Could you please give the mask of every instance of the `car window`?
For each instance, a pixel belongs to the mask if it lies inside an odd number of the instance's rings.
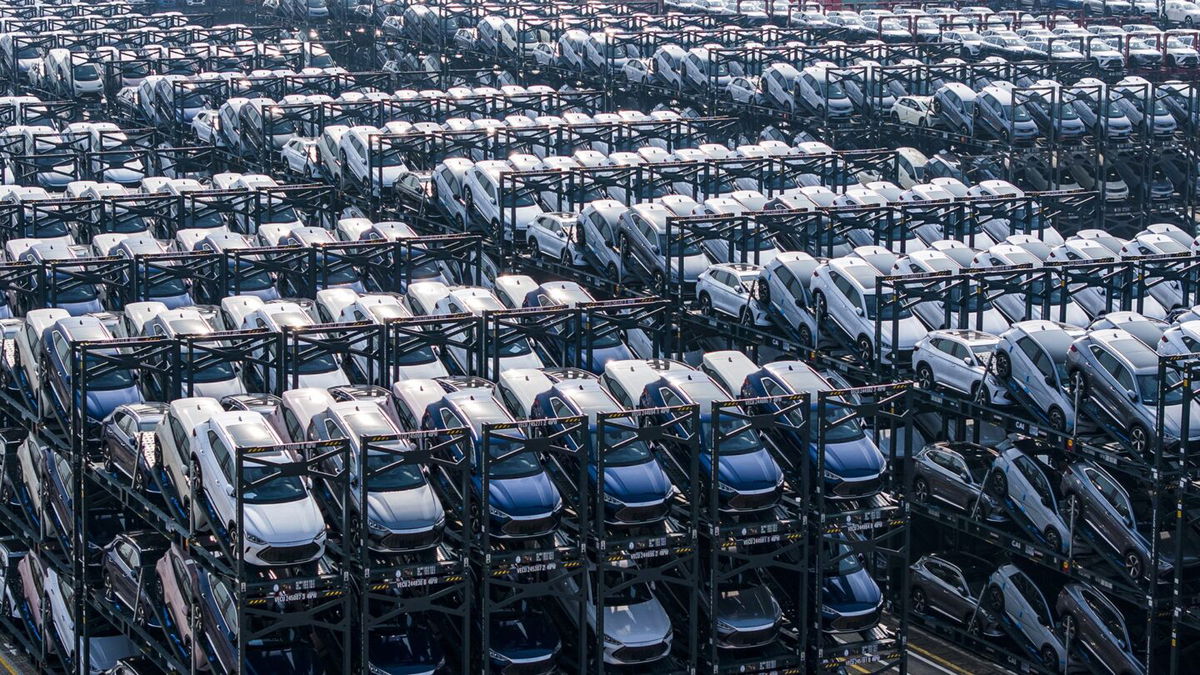
[[[117,548],[117,554],[126,565],[133,569],[138,566],[138,554],[137,549],[127,542],[121,542]]]
[[[552,397],[550,400],[550,405],[555,417],[560,418],[571,417],[575,415],[559,397]]]
[[[207,433],[209,442],[215,458],[226,477],[232,482],[235,468],[233,462],[229,449],[225,444],[213,431],[209,430]]]
[[[1016,467],[1039,495],[1041,497],[1046,500],[1050,500],[1053,498],[1050,485],[1048,480],[1042,472],[1036,465],[1033,460],[1022,455],[1015,460]]]
[[[181,454],[188,448],[187,440],[187,436],[183,429],[182,424],[173,415],[169,420],[168,424],[172,438],[177,449]]]
[[[1127,496],[1112,479],[1102,472],[1089,469],[1085,473],[1088,479],[1099,494],[1123,517],[1128,519],[1132,519],[1132,509]]]
[[[460,428],[464,425],[453,412],[447,408],[443,408],[440,412],[440,414],[444,427],[448,429]]]
[[[686,405],[685,403],[679,396],[669,389],[665,388],[660,388],[660,394],[663,400],[663,405],[669,407]]]
[[[123,432],[129,436],[134,436],[137,431],[137,427],[133,417],[129,414],[124,412],[119,412],[115,417],[117,427]]]

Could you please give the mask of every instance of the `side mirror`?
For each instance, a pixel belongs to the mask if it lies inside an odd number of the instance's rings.
[[[1045,383],[1049,385],[1054,386],[1056,383],[1053,375],[1046,375],[1044,379]]]
[[[1126,390],[1126,394],[1130,401],[1137,402],[1138,398],[1137,393],[1132,390]]]
[[[651,252],[657,255],[660,254],[660,248],[656,245],[651,245]]]
[[[970,366],[974,365],[974,361],[972,357],[970,356],[966,356],[968,357],[963,357],[962,361],[966,365]]]
[[[802,308],[806,307],[806,304],[803,298],[796,298],[795,301],[795,306],[798,307]]]
[[[855,312],[858,316],[862,316],[864,315],[864,311],[862,307],[855,307]]]
[[[234,496],[234,489],[232,485],[226,485],[225,487],[225,491],[227,495],[227,496],[232,497]]]

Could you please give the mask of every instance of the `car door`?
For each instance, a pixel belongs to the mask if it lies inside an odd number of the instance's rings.
[[[723,312],[737,316],[739,309],[736,295],[731,287],[735,282],[732,272],[722,269],[712,270],[711,277],[714,283],[713,290],[714,305]]]
[[[965,462],[956,452],[943,452],[942,456],[945,463],[945,469],[952,478],[947,489],[947,496],[957,506],[965,511],[969,511],[973,506],[977,494],[972,488],[973,484],[971,475]]]
[[[970,600],[966,585],[957,569],[939,561],[933,563],[932,571],[937,580],[938,595],[935,606],[955,621],[961,621],[974,611],[973,604]]]
[[[1131,538],[1134,525],[1132,505],[1123,490],[1104,472],[1088,467],[1083,470],[1085,479],[1091,486],[1098,498],[1095,507],[1084,510],[1084,516],[1087,522],[1101,538],[1108,542],[1119,555],[1125,553],[1126,539]]]
[[[1022,507],[1023,511],[1037,530],[1042,533],[1050,523],[1049,513],[1053,511],[1053,499],[1050,493],[1050,485],[1044,474],[1032,459],[1026,456],[1020,456],[1013,461],[1021,479],[1015,483],[1010,481],[1010,493]]]
[[[1046,410],[1054,401],[1052,385],[1046,379],[1055,376],[1052,362],[1047,354],[1030,337],[1023,337],[1018,340],[1018,345],[1028,364],[1021,376],[1028,392],[1038,405]]]
[[[114,559],[115,566],[114,573],[111,577],[114,584],[114,590],[123,603],[132,608],[138,603],[138,587],[140,564],[140,553],[137,548],[127,541],[121,541],[116,548]]]
[[[929,473],[931,495],[940,500],[949,502],[956,505],[959,503],[955,497],[957,490],[954,484],[958,482],[957,476],[953,472],[947,452],[941,449],[930,449],[928,456],[932,469]]]
[[[1121,401],[1125,395],[1123,384],[1127,383],[1132,390],[1133,376],[1114,356],[1098,345],[1092,344],[1089,348],[1100,367],[1087,378],[1092,399],[1117,422],[1122,422],[1121,411],[1124,406]]]
[[[1012,578],[1016,601],[1010,610],[1021,631],[1038,649],[1041,645],[1041,638],[1045,617],[1048,617],[1045,600],[1029,578],[1025,574],[1018,572]]]
[[[857,292],[851,283],[838,273],[831,270],[830,275],[836,292],[830,294],[829,303],[829,314],[842,329],[854,338],[854,323],[848,318],[854,314],[854,305],[851,299]]]

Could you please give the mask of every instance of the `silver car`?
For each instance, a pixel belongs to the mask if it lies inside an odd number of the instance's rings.
[[[1066,367],[1067,353],[1074,341],[1086,333],[1083,329],[1052,321],[1034,320],[1015,323],[1012,328],[1001,335],[995,352],[993,368],[997,378],[1008,386],[1018,400],[1025,404],[1029,410],[1056,430],[1065,432],[1075,428],[1077,423],[1073,399],[1067,391],[1068,375]]]

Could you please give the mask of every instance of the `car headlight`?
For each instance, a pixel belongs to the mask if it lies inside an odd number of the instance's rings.
[[[719,619],[716,622],[716,626],[719,632],[729,633],[737,630],[733,625]]]
[[[734,488],[722,482],[718,482],[717,486],[720,493],[725,494],[736,494],[738,491]]]
[[[563,507],[563,501],[561,495],[556,495],[556,501],[553,507],[553,511],[556,512],[560,511]]]
[[[610,645],[619,646],[623,643],[611,637],[607,633],[603,637],[604,643]]]
[[[379,522],[371,518],[367,518],[366,522],[368,529],[372,532],[388,532],[389,529]]]
[[[824,479],[827,481],[841,481],[842,477],[838,474],[829,470],[825,470],[823,473]]]
[[[250,542],[259,545],[265,545],[267,542],[261,538],[249,532],[245,532],[244,535],[245,539]]]
[[[503,654],[495,650],[489,649],[488,652],[489,658],[499,661],[510,662],[509,658]]]
[[[489,505],[488,510],[489,514],[493,517],[504,519],[508,519],[510,517],[509,514],[498,508]]]
[[[606,503],[618,506],[624,506],[624,502],[620,499],[614,496],[607,492],[604,492],[603,497]]]

